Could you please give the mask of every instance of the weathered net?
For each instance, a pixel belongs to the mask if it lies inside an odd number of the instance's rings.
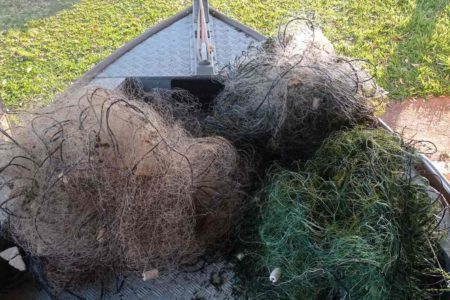
[[[362,61],[336,55],[333,48],[323,35],[319,29],[306,20],[298,19],[289,22],[281,28],[278,36],[260,45],[252,45],[246,53],[221,71],[221,81],[225,87],[223,91],[213,102],[213,115],[207,119],[207,127],[212,132],[218,133],[240,145],[250,144],[266,149],[288,160],[303,158],[309,158],[330,133],[345,127],[374,122],[373,114],[383,97],[383,92],[376,84],[374,79],[366,72]]]
[[[242,200],[239,181],[238,155],[232,145],[220,137],[194,138],[173,117],[170,110],[155,109],[152,105],[126,98],[121,94],[100,88],[89,92],[76,103],[58,103],[32,115],[28,125],[14,129],[14,138],[1,145],[1,151],[3,190],[10,190],[9,197],[0,207],[9,214],[7,224],[16,243],[23,248],[35,264],[32,268],[44,282],[53,288],[60,288],[84,280],[131,272],[142,272],[153,269],[171,270],[203,254],[208,247],[217,248],[228,240],[233,220],[239,217]]]
[[[400,139],[383,130],[357,128],[350,131],[337,133],[328,138],[301,172],[278,168],[273,171],[268,184],[264,190],[262,217],[258,224],[259,245],[242,265],[243,274],[247,274],[249,298],[275,299],[430,299],[441,288],[446,287],[446,283],[436,270],[440,270],[438,243],[442,233],[438,227],[442,211],[440,194],[434,193],[414,170],[418,158]],[[269,272],[280,267],[281,275],[275,284],[269,282]]]

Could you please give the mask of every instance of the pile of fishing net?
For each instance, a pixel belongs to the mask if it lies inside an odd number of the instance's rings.
[[[402,144],[401,139],[382,130],[356,128],[351,131],[335,133],[325,141],[312,160],[307,163],[302,171],[289,171],[278,168],[272,175],[264,192],[262,215],[258,228],[261,246],[243,265],[244,274],[250,274],[250,297],[261,299],[427,299],[431,297],[433,287],[446,286],[439,275],[438,246],[439,235],[438,225],[441,208],[439,196],[415,173],[414,168],[417,162],[417,156]],[[269,275],[272,271],[273,284],[269,280]]]
[[[331,132],[358,124],[372,124],[375,109],[382,102],[383,92],[365,69],[365,64],[361,61],[336,55],[332,46],[317,27],[304,20],[292,20],[280,29],[278,36],[260,45],[252,45],[243,56],[237,58],[235,62],[222,70],[220,80],[224,85],[224,89],[213,102],[212,115],[207,118],[207,127],[210,131],[223,136],[240,145],[257,147],[286,160],[309,158]]]
[[[217,137],[196,138],[187,132],[180,122],[172,117],[173,110],[127,98],[120,94],[100,88],[89,92],[76,103],[58,103],[30,116],[28,124],[14,129],[14,137],[1,145],[1,167],[2,191],[10,196],[0,206],[9,215],[6,224],[16,244],[23,248],[28,255],[31,270],[46,284],[52,288],[60,288],[80,282],[135,272],[139,274],[152,270],[169,271],[191,262],[204,253],[206,249],[217,249],[227,242],[232,225],[239,219],[242,196],[240,191],[241,173],[238,163],[238,156],[233,146],[223,138]],[[153,94],[154,100],[161,95]]]
[[[58,101],[46,108],[21,116],[22,121],[10,131],[1,130],[5,140],[0,143],[0,197],[0,210],[8,217],[3,226],[16,245],[25,251],[29,270],[53,293],[80,283],[135,273],[144,275],[144,280],[155,278],[160,271],[172,271],[191,264],[209,250],[230,252],[232,246],[245,247],[239,255],[239,273],[245,279],[246,297],[260,299],[422,299],[431,297],[432,289],[443,285],[437,243],[439,239],[440,198],[416,172],[417,157],[400,138],[378,129],[362,129],[376,127],[375,111],[383,101],[384,91],[378,87],[362,61],[338,56],[323,34],[307,20],[295,19],[280,29],[278,36],[260,45],[252,45],[245,54],[223,70],[219,80],[225,87],[210,106],[200,105],[197,98],[182,90],[155,90],[147,93],[139,81],[127,80],[120,92],[94,88],[76,101]],[[275,161],[284,166],[294,167],[295,171],[277,167],[270,170],[268,184],[253,202],[245,201],[246,195],[260,189],[266,168]],[[262,167],[252,174],[254,181],[249,182],[249,165]]]

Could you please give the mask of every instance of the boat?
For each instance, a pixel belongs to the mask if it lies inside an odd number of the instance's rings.
[[[264,42],[266,37],[254,30],[228,17],[217,10],[209,6],[208,1],[194,0],[193,5],[153,27],[120,48],[98,64],[64,92],[65,97],[75,93],[82,87],[93,86],[111,89],[124,89],[127,85],[139,83],[147,91],[157,88],[170,89],[180,88],[188,90],[199,98],[202,103],[209,103],[221,90],[223,86],[214,78],[219,74],[220,69],[236,59],[252,44]],[[162,275],[156,281],[143,281],[139,276],[118,277],[108,284],[96,282],[65,291],[57,298],[66,299],[233,299],[238,298],[234,284],[236,276],[233,271],[233,264],[227,261],[211,262],[205,258],[179,272]],[[450,202],[450,184],[427,157],[422,155],[422,165],[418,170],[445,199]],[[30,281],[18,289],[12,289],[5,299],[53,299],[45,288]],[[442,247],[446,255],[447,270],[450,270],[450,237],[442,242]],[[450,218],[448,214],[440,226],[450,227]],[[387,130],[393,132],[381,119],[380,125]]]

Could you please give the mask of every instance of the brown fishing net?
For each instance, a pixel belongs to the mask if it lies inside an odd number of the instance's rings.
[[[41,275],[52,288],[59,288],[87,279],[97,278],[112,273],[142,272],[154,269],[170,270],[201,255],[208,248],[225,243],[230,233],[231,221],[239,217],[242,200],[239,183],[238,156],[232,145],[223,138],[215,137],[195,138],[170,114],[174,111],[161,109],[107,90],[95,89],[74,103],[59,102],[31,116],[27,125],[15,129],[14,138],[2,145],[0,158],[3,166],[0,171],[4,183],[2,187],[10,190],[9,197],[1,206],[8,214],[8,224],[17,244],[21,246],[31,258],[39,258]]]

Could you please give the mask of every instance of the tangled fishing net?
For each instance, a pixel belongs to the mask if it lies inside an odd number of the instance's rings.
[[[289,160],[301,158],[309,158],[331,132],[358,124],[372,123],[375,109],[383,97],[383,91],[376,85],[375,81],[364,69],[364,63],[359,60],[337,56],[332,46],[323,35],[320,30],[305,20],[292,20],[280,29],[279,36],[260,45],[252,45],[245,54],[221,72],[221,81],[225,87],[213,103],[213,115],[207,118],[207,126],[210,131],[217,133],[240,145],[249,144],[266,149],[273,153]]]
[[[442,284],[442,277],[431,270],[439,269],[438,255],[440,200],[413,170],[418,158],[403,145],[401,139],[381,130],[355,128],[351,131],[337,133],[328,138],[317,152],[313,160],[307,162],[303,172],[295,172],[279,169],[271,178],[265,192],[266,196],[259,231],[261,247],[243,267],[250,276],[251,296],[257,298],[280,299],[431,299],[431,288]],[[282,270],[279,279],[274,285],[269,282],[269,273],[276,268]]]
[[[221,245],[227,240],[233,222],[240,214],[241,196],[237,153],[228,141],[220,137],[194,138],[171,116],[172,110],[130,99],[107,90],[96,89],[80,99],[77,103],[58,103],[31,117],[29,125],[16,129],[9,142],[1,144],[1,167],[2,193],[9,189],[9,198],[0,206],[8,215],[7,226],[16,243],[24,249],[30,258],[31,268],[41,280],[52,288],[60,288],[85,280],[132,272],[141,273],[152,269],[171,270],[202,255],[206,248]]]
[[[153,89],[149,92],[145,90],[142,81],[134,78],[127,78],[121,86],[121,91],[128,97],[149,104],[160,114],[175,120],[194,137],[199,137],[203,135],[202,129],[203,117],[202,107],[198,98],[186,90],[178,88],[169,89]]]

